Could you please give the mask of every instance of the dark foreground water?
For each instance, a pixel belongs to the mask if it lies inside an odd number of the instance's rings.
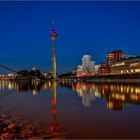
[[[17,83],[17,82],[0,81],[0,137],[3,138],[45,138],[102,138],[140,138],[140,85],[129,84],[106,84],[84,83],[73,83],[67,82],[55,83],[47,82],[43,83],[33,82],[32,83],[24,82]]]

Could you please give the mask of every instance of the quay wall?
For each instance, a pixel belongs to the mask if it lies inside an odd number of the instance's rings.
[[[87,80],[82,80],[86,82],[90,82],[103,83],[140,83],[140,79],[89,79],[91,80],[85,79]]]
[[[140,79],[106,79],[100,78],[102,79],[63,79],[59,80],[62,81],[65,80],[63,81],[76,82],[88,82],[101,83],[139,83],[140,85]]]

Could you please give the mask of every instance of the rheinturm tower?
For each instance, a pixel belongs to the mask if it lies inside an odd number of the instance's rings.
[[[55,47],[57,35],[58,35],[55,29],[54,24],[54,19],[53,21],[53,25],[51,30],[50,31],[50,35],[52,42],[52,67],[53,79],[56,79],[56,48]]]

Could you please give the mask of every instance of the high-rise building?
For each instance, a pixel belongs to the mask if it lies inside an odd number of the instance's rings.
[[[100,66],[101,65],[95,65],[95,73],[97,74],[99,70]]]
[[[110,68],[108,64],[104,63],[102,63],[99,68],[98,70],[98,74],[101,75],[106,75],[107,73],[107,76],[110,72]]]
[[[89,61],[89,66],[88,66],[90,74],[91,73],[95,73],[95,61],[91,61],[90,63]]]
[[[78,65],[77,71],[75,72],[77,72],[77,76],[79,76],[83,74],[83,69],[82,65]]]
[[[122,60],[112,63],[110,67],[111,69],[111,74],[132,74],[130,75],[134,74],[133,75],[140,73],[140,56],[136,56],[138,57],[131,57],[127,59]],[[137,79],[139,76],[137,74]]]
[[[107,64],[109,65],[116,61],[122,60],[123,56],[123,54],[122,50],[115,50],[111,52],[108,52],[106,56],[107,58]]]
[[[82,59],[82,66],[84,67],[88,67],[89,65],[90,60],[91,62],[91,56],[89,55],[84,55]]]
[[[53,79],[56,79],[56,51],[55,46],[57,35],[58,35],[54,27],[54,19],[53,21],[53,25],[51,30],[50,31],[50,35],[52,42],[52,67]]]
[[[89,55],[83,55],[82,60],[82,65],[78,65],[77,72],[77,76],[88,74],[94,74],[95,72],[95,68],[96,64],[95,66],[96,62],[91,60],[91,56]]]

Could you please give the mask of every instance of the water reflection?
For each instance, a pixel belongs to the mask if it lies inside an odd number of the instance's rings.
[[[24,138],[22,139],[28,138],[50,139],[55,138],[59,139],[66,138],[66,132],[63,132],[59,125],[58,121],[57,120],[57,108],[56,110],[57,104],[57,84],[56,82],[50,83],[52,82],[45,82],[42,83],[34,81],[30,83],[31,82],[18,82],[4,81],[0,81],[0,97],[8,96],[9,94],[14,93],[10,91],[14,91],[16,90],[22,92],[23,92],[31,90],[33,95],[37,95],[41,89],[45,89],[52,88],[52,95],[51,106],[52,104],[51,119],[50,124],[48,129],[40,129],[38,124],[34,122],[30,122],[26,120],[22,120],[9,114],[4,114],[0,112],[0,139],[19,139]],[[6,88],[9,91],[5,92]]]
[[[52,84],[52,116],[50,117],[52,117],[50,125],[47,132],[48,134],[48,136],[49,134],[51,138],[57,138],[61,139],[62,138],[66,138],[66,133],[61,131],[61,129],[57,120],[57,108],[56,110],[57,104],[57,92],[56,87],[57,89],[57,83],[54,81]]]
[[[98,98],[105,98],[107,102],[106,106],[107,106],[108,109],[112,109],[118,111],[123,109],[123,107],[126,103],[139,104],[140,104],[140,86],[137,84],[133,85],[135,84],[107,84],[83,83],[78,83],[64,82],[66,83],[62,83],[59,85],[66,87],[73,89],[72,90],[77,92],[78,96],[82,98],[82,103],[85,107],[89,107],[90,106],[92,102]]]
[[[42,88],[42,90],[46,90],[52,87],[53,89],[53,93],[52,101],[53,111],[55,114],[56,108],[56,87],[60,85],[62,87],[66,87],[72,89],[72,90],[77,92],[78,96],[82,99],[82,104],[86,107],[87,107],[91,106],[92,102],[93,102],[98,98],[103,99],[101,98],[105,98],[107,102],[106,106],[107,106],[108,109],[112,109],[118,111],[123,109],[123,107],[126,103],[139,104],[140,104],[140,86],[137,84],[109,84],[81,83],[63,82],[59,83],[53,82],[55,83],[49,82],[39,82],[35,81],[31,82],[18,82],[4,81],[0,81],[0,97],[9,95],[10,94],[14,93],[15,90],[22,92],[24,92],[31,91],[33,95],[37,95],[40,91]],[[7,88],[7,92],[6,90]]]
[[[14,90],[22,92],[32,91],[33,95],[37,95],[40,91],[41,89],[46,90],[52,87],[52,83],[50,82],[40,82],[36,81],[28,82],[27,81],[23,82],[9,81],[0,81],[0,92],[3,91],[7,90],[6,89],[10,91],[16,91]]]
[[[140,88],[139,84],[105,84],[85,83],[63,82],[58,83],[56,82],[40,82],[36,81],[28,82],[22,82],[0,81],[0,138],[13,138],[11,139],[20,138],[40,138],[38,139],[46,138],[44,139],[57,138],[103,138],[100,136],[104,136],[107,138],[113,138],[119,136],[125,136],[126,139],[128,135],[127,132],[131,130],[130,136],[134,136],[137,131],[136,137],[139,136],[139,125],[138,124],[140,112],[138,112],[140,108],[133,108],[132,105],[140,105]],[[6,103],[8,107],[12,107],[10,111],[3,111],[6,106],[1,106],[2,103]],[[122,111],[121,113],[112,111],[104,111],[105,108],[109,109],[109,110]],[[13,117],[14,111],[14,108],[19,114]],[[126,104],[131,104],[132,106],[127,106],[127,110],[128,111],[124,111]],[[112,130],[120,131],[120,135],[114,131],[112,132]],[[122,129],[126,129],[126,134],[125,132],[121,133]],[[24,118],[17,119],[18,115]],[[135,127],[126,127],[130,125]],[[13,114],[9,115],[10,112],[13,112]],[[95,102],[97,106],[93,106]],[[132,117],[128,118],[128,114]],[[23,93],[29,93],[27,94],[21,94]],[[77,96],[79,97],[77,101]],[[81,99],[79,103],[79,98]],[[19,102],[16,104],[17,100]],[[4,114],[6,112],[9,114]],[[102,118],[103,114],[105,116]],[[104,128],[101,130],[102,126]],[[134,114],[137,112],[137,115]],[[110,130],[112,133],[109,133]],[[59,108],[57,107],[59,104]],[[110,128],[114,127],[114,129]]]

